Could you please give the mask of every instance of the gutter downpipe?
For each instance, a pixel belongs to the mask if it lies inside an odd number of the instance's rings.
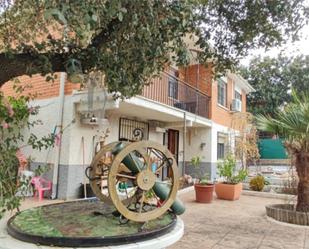
[[[182,175],[186,174],[185,173],[185,158],[186,160],[185,155],[186,135],[187,130],[186,119],[186,112],[184,112],[184,118],[183,116],[184,121],[183,132],[183,160],[182,171]]]
[[[56,146],[55,156],[53,172],[53,177],[52,184],[53,182],[52,190],[52,194],[51,198],[56,200],[57,196],[58,188],[59,170],[60,158],[62,139],[62,132],[63,122],[64,102],[65,96],[64,91],[65,89],[66,73],[61,71],[60,76],[59,99],[58,103],[59,103],[58,115],[58,119],[56,127],[60,135],[60,139],[59,146]]]

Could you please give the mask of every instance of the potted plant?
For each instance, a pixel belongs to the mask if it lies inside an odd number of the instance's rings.
[[[247,171],[242,169],[240,170],[236,170],[236,161],[233,155],[229,154],[224,160],[224,161],[218,164],[218,172],[219,176],[223,178],[223,182],[216,183],[215,187],[215,191],[217,196],[217,198],[221,199],[230,200],[235,200],[239,199],[242,189],[242,181],[245,180],[245,179],[247,175]]]
[[[214,184],[210,181],[210,179],[209,174],[204,174],[202,173],[201,164],[201,157],[197,156],[196,156],[191,159],[191,165],[198,169],[198,180],[194,185],[195,192],[196,196],[196,201],[200,203],[211,203],[213,199]]]

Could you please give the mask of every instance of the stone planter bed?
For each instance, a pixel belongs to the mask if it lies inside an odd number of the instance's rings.
[[[279,185],[265,185],[262,191],[259,192],[270,192],[279,194],[283,194],[296,195],[296,190],[291,188],[289,189],[283,186]],[[243,182],[243,189],[246,190],[251,190],[249,186],[249,183],[245,182],[244,184]]]
[[[303,225],[308,226],[309,224],[309,213],[303,212],[299,212],[295,211],[295,206],[292,204],[273,204],[275,205],[270,205],[266,206],[266,212],[267,216],[272,218],[278,221],[297,225]]]

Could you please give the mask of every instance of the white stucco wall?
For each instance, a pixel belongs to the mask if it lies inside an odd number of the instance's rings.
[[[162,144],[163,142],[163,137],[164,133],[160,132],[156,132],[155,130],[151,129],[150,128],[149,135],[149,140],[152,141]]]
[[[210,142],[211,129],[209,128],[191,127],[187,129],[186,144],[186,148],[185,153],[186,161],[190,161],[192,157],[197,156],[201,157],[203,163],[204,162],[210,162],[211,150],[211,140]],[[201,148],[201,143],[205,143],[205,147]]]
[[[70,147],[68,152],[69,156],[69,165],[81,165],[85,162],[85,165],[89,165],[94,155],[94,148],[97,142],[100,141],[100,137],[103,136],[103,131],[104,133],[108,127],[111,132],[106,140],[106,144],[107,143],[118,140],[118,117],[110,118],[109,124],[98,126],[87,125],[81,124],[79,120],[72,126],[70,133],[70,138],[69,138],[71,142]]]
[[[57,97],[53,98],[33,101],[29,104],[32,106],[38,106],[40,107],[38,115],[31,117],[30,121],[39,120],[43,123],[30,128],[30,130],[26,129],[24,133],[26,138],[28,138],[30,133],[34,133],[38,138],[53,133],[58,120],[59,111],[59,105],[58,98]],[[22,150],[26,156],[31,156],[34,161],[44,163],[54,163],[55,148],[52,147],[46,150],[44,148],[40,151],[34,150],[29,146],[25,146]],[[70,126],[65,130],[62,136],[63,140],[62,147],[64,148],[61,152],[61,163],[64,164],[68,163],[69,158],[65,155],[69,154],[67,150],[70,146]],[[63,123],[64,127],[73,122],[73,115],[71,105],[71,96],[66,96],[65,98],[63,119]]]

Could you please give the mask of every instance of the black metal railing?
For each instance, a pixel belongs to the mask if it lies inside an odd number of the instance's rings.
[[[145,86],[141,95],[149,99],[171,106],[193,113],[206,118],[209,118],[210,97],[196,88],[183,81],[176,77],[165,72],[162,72],[161,77],[156,78],[152,80],[151,84]]]

